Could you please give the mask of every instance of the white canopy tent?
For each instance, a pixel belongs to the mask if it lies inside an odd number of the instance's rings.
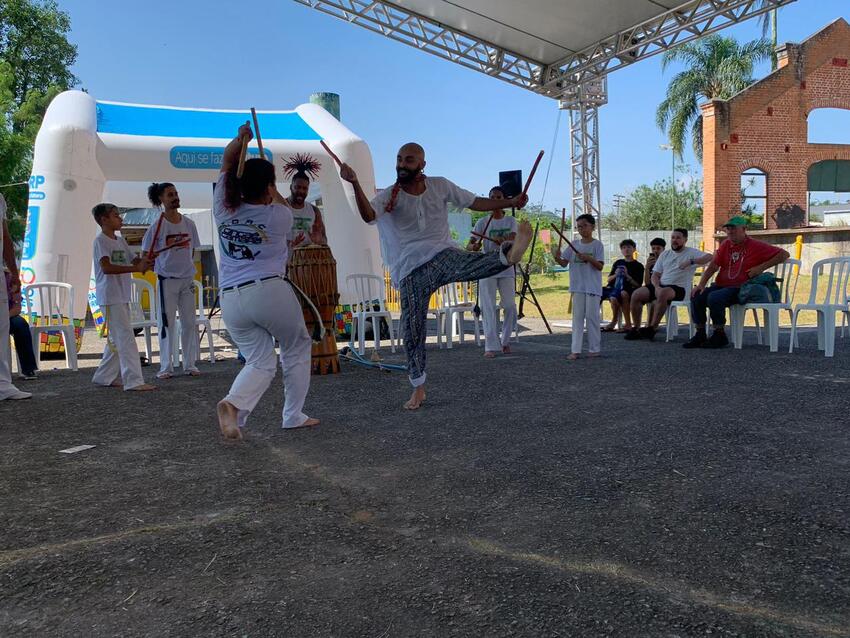
[[[614,70],[795,1],[792,0],[350,0],[295,0],[295,1],[451,61],[534,92],[558,99],[561,107],[570,111],[573,215],[588,212],[598,217],[600,212],[598,125],[598,107],[607,102],[605,75]]]

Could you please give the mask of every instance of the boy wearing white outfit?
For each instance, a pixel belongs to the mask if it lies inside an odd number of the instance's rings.
[[[485,337],[485,357],[492,358],[499,352],[510,354],[510,337],[517,319],[517,312],[515,300],[515,268],[508,268],[493,276],[479,280],[478,285],[480,307],[482,312]],[[490,214],[479,219],[473,230],[474,234],[468,245],[468,250],[476,252],[482,249],[485,254],[499,251],[503,242],[515,240],[518,225],[515,217],[506,215],[504,209],[497,209]],[[504,194],[500,187],[495,187],[489,191],[489,199],[504,199]],[[498,306],[504,310],[505,316],[500,337]],[[496,299],[497,289],[501,298],[497,307]]]
[[[154,270],[157,275],[160,306],[160,322],[158,328],[161,368],[156,378],[165,379],[173,377],[173,351],[176,347],[175,316],[178,311],[181,321],[180,342],[183,353],[183,374],[195,376],[200,374],[196,365],[199,354],[196,320],[196,294],[193,286],[195,270],[193,256],[200,243],[197,229],[193,221],[179,213],[180,200],[176,189],[172,183],[153,183],[148,190],[149,199],[154,206],[160,206],[164,209],[158,220],[149,227],[142,240],[142,251],[154,260]]]
[[[217,409],[221,433],[228,439],[242,439],[241,428],[273,380],[277,369],[274,339],[280,342],[285,396],[281,426],[285,429],[316,426],[320,421],[309,417],[302,411],[310,383],[312,341],[306,329],[299,301],[290,283],[283,278],[288,258],[288,243],[292,238],[293,214],[276,188],[274,165],[264,159],[247,159],[241,177],[237,177],[240,149],[253,138],[250,126],[246,123],[225,150],[221,172],[214,193],[213,211],[221,247],[219,268],[220,298],[223,318],[229,333],[246,360],[225,398],[218,403]]]
[[[570,361],[578,359],[582,351],[583,337],[585,327],[587,331],[589,357],[599,357],[601,347],[600,312],[599,308],[602,291],[601,271],[604,265],[604,248],[602,243],[592,237],[595,226],[595,220],[592,215],[582,214],[576,218],[576,228],[581,236],[580,241],[574,243],[577,253],[568,245],[559,251],[556,246],[553,255],[557,263],[569,268],[570,286],[573,307],[572,314],[572,333],[571,354],[567,357]]]
[[[122,218],[113,204],[102,203],[95,206],[92,211],[95,221],[100,225],[102,232],[94,239],[93,250],[97,302],[104,313],[107,332],[107,340],[102,359],[93,377],[93,383],[103,386],[122,387],[127,391],[149,391],[157,388],[144,382],[138,350],[130,318],[131,284],[132,272],[146,272],[152,265],[148,259],[135,257],[124,239],[115,233],[122,227]]]
[[[13,243],[9,233],[6,218],[7,206],[4,197],[0,193],[0,254],[11,276],[12,289],[7,290],[5,276],[0,272],[0,400],[16,400],[27,399],[31,397],[31,393],[22,391],[12,384],[11,375],[11,355],[9,329],[10,325],[8,299],[20,289],[20,277],[15,257]]]

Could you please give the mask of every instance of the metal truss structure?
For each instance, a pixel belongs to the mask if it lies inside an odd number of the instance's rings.
[[[605,76],[613,71],[788,4],[796,0],[690,0],[649,20],[609,36],[591,46],[554,61],[536,60],[409,10],[390,0],[294,0],[299,3],[458,64],[539,94],[558,99],[561,108],[570,110],[570,131],[573,198],[573,214],[587,212],[599,217],[600,209],[598,107],[607,102]]]

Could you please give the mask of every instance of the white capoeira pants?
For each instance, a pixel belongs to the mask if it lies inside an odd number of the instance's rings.
[[[161,309],[161,317],[158,329],[160,349],[161,373],[173,373],[173,349],[176,345],[176,323],[175,316],[179,311],[180,321],[180,343],[183,354],[183,372],[197,371],[197,360],[199,356],[199,341],[196,320],[196,293],[192,286],[193,278],[164,278],[158,280]]]
[[[586,293],[573,293],[572,298],[572,334],[571,353],[578,354],[582,353],[583,337],[586,328],[587,333],[588,351],[592,353],[599,353],[601,348],[600,313],[599,307],[600,303],[600,296]]]
[[[273,338],[279,341],[285,399],[282,415],[282,428],[299,427],[309,418],[302,411],[310,385],[312,340],[306,329],[300,303],[290,284],[281,277],[257,282],[221,293],[220,302],[223,317],[227,330],[246,360],[244,367],[237,376],[224,400],[238,409],[238,425],[243,428],[248,417],[273,380],[278,368]]]
[[[8,300],[4,275],[0,272],[0,401],[15,395],[20,391],[12,384],[11,373],[11,354],[9,328],[9,313]]]
[[[122,381],[125,392],[144,384],[136,339],[131,325],[129,304],[124,303],[100,306],[103,311],[108,334],[101,361],[92,379],[96,385],[108,386],[117,381]]]
[[[485,338],[485,352],[500,352],[503,347],[509,345],[510,337],[517,319],[517,310],[515,300],[515,277],[491,277],[479,281],[479,304],[482,314]],[[500,337],[499,332],[499,316],[498,307],[506,311]],[[497,308],[496,295],[497,288],[500,296],[499,304]]]

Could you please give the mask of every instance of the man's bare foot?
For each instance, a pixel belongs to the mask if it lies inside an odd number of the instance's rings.
[[[578,360],[579,358],[579,354],[575,353],[572,353],[567,356],[567,360],[572,361]]]
[[[502,348],[502,353],[505,354],[511,354],[511,349],[509,345],[504,345]]]
[[[513,265],[521,261],[524,254],[531,242],[533,234],[533,230],[531,225],[526,219],[519,223],[515,239],[507,255],[508,262]]]
[[[308,428],[318,426],[320,423],[319,419],[313,418],[309,418],[299,425],[295,426],[285,426],[281,429],[290,430],[304,428]]]
[[[123,383],[119,380],[117,380],[112,382],[109,386],[109,387],[118,388],[123,388]]]
[[[404,404],[404,408],[408,410],[413,410],[417,409],[425,402],[426,396],[424,386],[420,386],[415,388],[409,400]]]
[[[144,392],[157,390],[157,386],[149,384],[141,384],[143,385],[136,386],[132,388],[128,388],[127,391],[140,392]]]
[[[237,423],[238,412],[237,408],[227,401],[223,400],[217,404],[217,413],[221,432],[225,439],[230,440],[242,440],[242,435]]]
[[[490,359],[494,358],[496,357],[496,353],[492,351],[487,351],[484,353],[484,357]]]

